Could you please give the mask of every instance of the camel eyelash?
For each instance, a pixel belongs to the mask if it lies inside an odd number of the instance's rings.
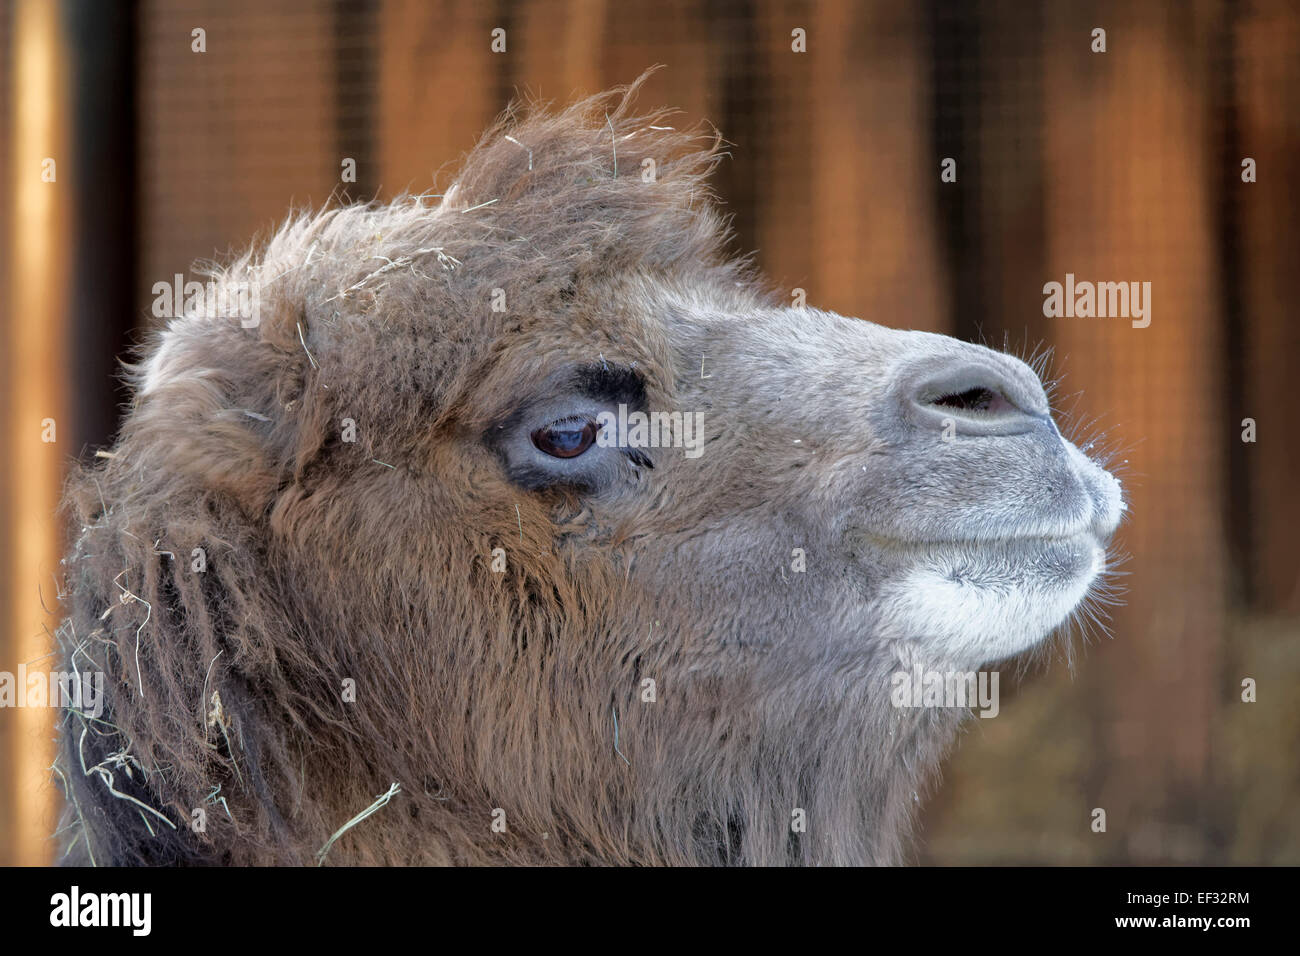
[[[543,427],[545,429],[553,429],[567,425],[598,425],[596,418],[590,415],[569,415],[551,422]]]

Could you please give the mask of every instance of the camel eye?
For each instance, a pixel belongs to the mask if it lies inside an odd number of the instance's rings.
[[[575,458],[588,450],[595,441],[600,426],[589,419],[570,419],[558,422],[532,432],[531,437],[533,444],[544,453],[553,457],[564,459]]]

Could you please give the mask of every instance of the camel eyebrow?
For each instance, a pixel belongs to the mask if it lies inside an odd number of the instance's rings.
[[[603,361],[578,366],[574,371],[571,381],[574,388],[593,399],[614,404],[625,404],[631,407],[641,407],[646,401],[645,383],[641,375],[631,366]]]

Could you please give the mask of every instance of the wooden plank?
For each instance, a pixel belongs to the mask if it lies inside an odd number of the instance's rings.
[[[458,165],[457,159],[473,147],[489,122],[505,107],[510,95],[504,84],[514,29],[504,14],[498,14],[492,4],[466,4],[448,0],[385,0],[379,15],[378,144],[381,195],[387,198],[407,190],[414,192],[440,191],[447,186]],[[507,53],[491,52],[492,29],[506,28]]]
[[[921,14],[915,5],[818,4],[813,8],[807,37],[814,98],[804,106],[812,116],[811,147],[814,159],[811,201],[812,242],[816,258],[813,300],[826,308],[893,326],[936,331],[948,330],[946,295],[939,281],[934,198],[940,163],[928,146],[928,65]]]
[[[181,2],[146,0],[140,9],[140,180],[142,252],[139,298],[142,318],[149,315],[153,284],[189,272],[195,259],[222,258],[280,223],[293,203],[303,207],[324,204],[341,181],[336,144],[333,23],[328,6],[306,0],[267,5],[256,0],[185,0]],[[191,29],[205,28],[207,53],[192,52]]]
[[[809,32],[813,26],[812,3],[786,3],[779,0],[764,0],[758,7],[757,41],[753,56],[766,78],[766,97],[753,124],[761,147],[751,159],[755,166],[754,244],[764,273],[782,292],[785,303],[791,303],[794,289],[803,289],[808,306],[830,308],[830,292],[820,284],[813,207],[816,170],[814,118],[810,105],[816,101],[813,54],[792,51],[792,33],[796,28]]]
[[[522,93],[526,92],[543,100],[554,100],[558,104],[600,91],[607,83],[603,70],[604,36],[611,11],[606,0],[553,0],[553,2],[534,2],[524,5],[518,15],[519,25],[509,60],[512,84]]]
[[[1289,396],[1295,388],[1295,365],[1300,352],[1300,327],[1293,315],[1295,265],[1300,259],[1294,216],[1300,201],[1300,24],[1294,4],[1268,1],[1239,8],[1234,38],[1236,144],[1241,154],[1225,158],[1230,200],[1235,208],[1240,248],[1236,250],[1242,283],[1240,301],[1244,393],[1233,408],[1234,439],[1239,437],[1241,419],[1256,418],[1258,433],[1254,445],[1232,441],[1232,454],[1244,457],[1248,555],[1244,584],[1252,605],[1260,611],[1300,614],[1300,552],[1293,541],[1300,524],[1300,497],[1295,492],[1300,465],[1300,440]],[[1257,183],[1242,183],[1240,162],[1247,155],[1257,162]]]
[[[73,165],[69,160],[68,104],[70,60],[59,20],[60,8],[43,0],[20,0],[12,7],[12,137],[8,138],[8,192],[12,199],[7,248],[12,256],[3,321],[6,454],[9,474],[4,503],[8,563],[1,669],[16,673],[22,664],[47,673],[52,644],[45,629],[55,629],[56,611],[55,583],[62,537],[55,514],[67,460],[78,452],[68,446],[72,432],[67,403],[68,296]],[[0,711],[0,766],[5,768],[0,826],[6,833],[3,862],[16,865],[43,865],[50,861],[57,803],[48,768],[53,761],[52,729],[54,710],[47,707],[19,707]],[[42,182],[42,162],[48,157],[55,160],[56,181]],[[56,441],[42,441],[46,419],[54,419]]]
[[[0,3],[0,144],[0,178],[12,200],[12,161],[16,152],[13,109],[13,64],[10,38],[14,23],[14,6]],[[0,550],[0,608],[12,605],[12,574],[9,547],[12,536],[10,509],[12,469],[0,469],[0,540],[4,545]],[[0,288],[4,309],[0,311],[0,336],[6,344],[4,355],[8,354],[8,317],[11,313],[11,243],[16,221],[5,216],[0,226]],[[13,864],[13,830],[15,823],[14,799],[16,795],[9,772],[0,772],[0,866]],[[0,718],[0,766],[8,767],[12,747],[6,722]],[[7,619],[0,627],[0,667],[9,667],[9,625]],[[0,386],[0,421],[12,421],[10,388]],[[2,370],[9,373],[7,359]]]

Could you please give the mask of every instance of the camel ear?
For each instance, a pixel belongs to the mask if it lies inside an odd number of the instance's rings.
[[[299,394],[297,362],[257,329],[247,329],[237,324],[188,317],[176,320],[159,334],[153,350],[132,370],[136,388],[136,408],[124,437],[134,454],[146,453],[151,468],[163,468],[186,484],[232,496],[248,509],[263,509],[291,466],[299,422],[290,393]]]

